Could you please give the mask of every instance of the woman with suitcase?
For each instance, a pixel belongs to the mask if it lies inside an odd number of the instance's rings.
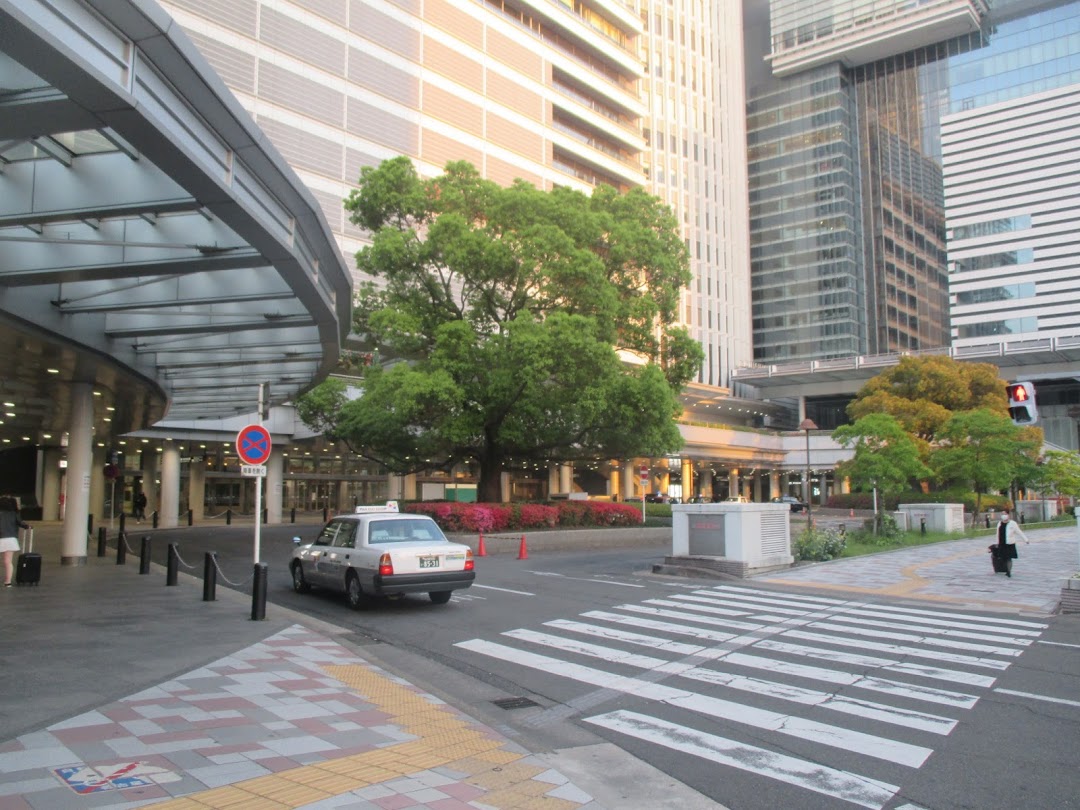
[[[1030,542],[1017,523],[1011,520],[1009,511],[1003,509],[997,531],[997,558],[1003,562],[1004,571],[1007,577],[1011,577],[1012,560],[1017,558],[1016,543],[1017,539],[1022,538],[1026,545]]]
[[[11,587],[13,575],[13,557],[15,552],[19,551],[18,531],[20,528],[29,529],[29,525],[21,520],[16,499],[10,496],[1,496],[0,501],[0,553],[3,559],[4,579],[2,587]]]

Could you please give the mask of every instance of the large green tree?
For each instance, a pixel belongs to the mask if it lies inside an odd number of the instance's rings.
[[[920,461],[918,445],[894,417],[886,413],[875,413],[859,418],[855,423],[838,427],[831,436],[842,446],[855,451],[853,457],[837,465],[837,476],[850,478],[853,488],[860,491],[878,490],[882,495],[902,492],[910,489],[913,481],[929,477],[933,473]],[[875,529],[880,523],[884,508],[884,497],[877,500],[878,512],[875,516]]]
[[[374,281],[361,285],[354,310],[354,331],[378,351],[382,362],[365,369],[359,398],[348,400],[341,388],[314,391],[307,400],[309,424],[346,441],[356,452],[401,473],[471,461],[479,470],[478,497],[489,502],[500,500],[500,475],[511,462],[666,454],[680,448],[678,392],[701,366],[701,347],[675,322],[680,289],[690,282],[687,252],[669,208],[639,189],[623,194],[603,185],[589,195],[561,187],[545,193],[520,180],[506,189],[484,179],[466,162],[449,163],[441,176],[423,180],[406,157],[363,169],[359,185],[345,202],[353,222],[371,233],[371,244],[357,252],[357,267]]]
[[[902,357],[897,365],[884,370],[866,383],[848,406],[847,413],[854,420],[875,413],[887,413],[893,416],[907,432],[917,439],[925,452],[954,413],[980,409],[985,409],[1006,416],[1008,407],[1004,381],[999,376],[999,369],[994,364],[961,362],[944,355]]]
[[[939,432],[939,442],[931,457],[931,465],[940,477],[969,483],[976,494],[975,514],[981,512],[981,495],[986,492],[1004,490],[1017,478],[1033,478],[1034,460],[1040,448],[1041,441],[1033,437],[1032,433],[1013,424],[1009,417],[988,409],[979,409],[954,414]]]
[[[1061,496],[1080,497],[1080,454],[1074,451],[1052,450],[1047,452],[1038,468],[1037,484],[1040,488]]]

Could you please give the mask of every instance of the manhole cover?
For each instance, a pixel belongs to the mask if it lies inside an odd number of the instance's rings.
[[[517,709],[538,706],[539,704],[529,698],[521,697],[512,697],[493,701],[494,705],[507,710]]]

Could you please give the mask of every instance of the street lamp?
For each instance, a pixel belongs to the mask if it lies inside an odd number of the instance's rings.
[[[807,417],[799,424],[798,429],[806,432],[806,485],[807,507],[807,528],[812,530],[812,489],[810,459],[810,431],[819,429],[814,421]]]

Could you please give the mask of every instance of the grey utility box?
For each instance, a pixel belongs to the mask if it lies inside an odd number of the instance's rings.
[[[673,505],[672,548],[671,563],[704,563],[718,571],[742,577],[790,566],[794,563],[791,547],[790,508],[787,504],[722,502],[716,503]]]
[[[927,531],[950,533],[964,532],[964,509],[963,504],[924,503],[926,504],[898,504],[898,510],[907,514],[907,523],[909,530],[914,531],[921,529],[924,518]]]
[[[1055,499],[1038,499],[1034,500],[1020,500],[1015,502],[1014,509],[1018,518],[1022,515],[1025,522],[1043,522],[1053,520],[1059,513],[1059,501]]]

